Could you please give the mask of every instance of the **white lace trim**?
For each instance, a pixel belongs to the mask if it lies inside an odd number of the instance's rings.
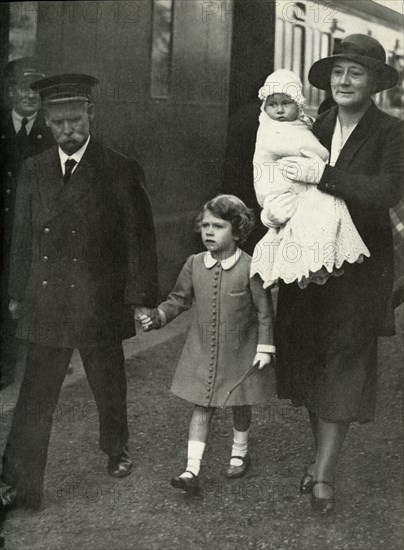
[[[251,266],[251,276],[258,272],[266,287],[272,286],[280,279],[287,283],[297,282],[301,288],[305,288],[309,283],[324,284],[330,276],[339,276],[343,274],[343,262],[355,263],[363,261],[365,256],[369,257],[370,253],[355,227],[345,202],[340,199],[319,191],[312,185],[306,192],[298,195],[298,206],[294,215],[281,229],[271,228],[255,248]]]

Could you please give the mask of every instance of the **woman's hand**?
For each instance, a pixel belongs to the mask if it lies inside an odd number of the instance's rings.
[[[292,156],[279,159],[279,169],[281,170],[283,177],[296,182],[302,183],[315,184],[319,183],[323,174],[326,164],[318,155],[309,151],[302,149],[301,152],[303,156],[296,157]]]
[[[258,363],[258,370],[264,369],[263,368],[267,365],[269,365],[272,361],[273,363],[274,354],[269,353],[257,352],[254,358],[253,365],[257,365]]]
[[[268,227],[278,227],[286,223],[294,214],[297,208],[298,200],[296,194],[289,192],[284,192],[284,189],[281,194],[278,195],[274,194],[268,195],[264,201],[263,208],[261,215],[261,220],[264,225]]]

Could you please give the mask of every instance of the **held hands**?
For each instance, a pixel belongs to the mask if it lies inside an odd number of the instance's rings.
[[[139,308],[139,309],[143,310],[138,313],[137,310],[135,316],[137,321],[141,323],[143,331],[146,332],[150,331],[154,329],[157,329],[161,327],[161,320],[157,309]]]
[[[21,303],[15,300],[11,299],[10,300],[8,307],[10,314],[10,315],[13,320],[17,320],[20,318],[21,304]]]
[[[296,157],[294,156],[281,158],[278,162],[280,169],[284,177],[296,182],[311,184],[318,184],[320,181],[324,171],[326,163],[315,153],[302,149],[301,152],[304,157]]]
[[[270,353],[257,352],[254,358],[253,365],[258,365],[258,370],[262,370],[265,366],[270,364],[274,362],[274,358],[275,358],[274,354]]]

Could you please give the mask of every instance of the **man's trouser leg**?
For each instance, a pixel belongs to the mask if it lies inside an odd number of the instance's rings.
[[[100,435],[99,447],[109,456],[116,456],[121,454],[128,441],[127,408],[126,399],[126,377],[124,367],[124,358],[122,346],[118,345],[110,348],[80,348],[80,353],[89,384],[94,396],[99,415]]]
[[[37,508],[41,502],[49,441],[54,413],[58,400],[61,388],[69,363],[73,349],[55,348],[29,343],[27,352],[26,367],[3,458],[2,480],[17,489],[17,505]]]

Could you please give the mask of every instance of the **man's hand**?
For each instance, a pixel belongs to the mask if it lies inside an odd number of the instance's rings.
[[[11,318],[14,320],[18,320],[20,318],[21,308],[21,303],[15,300],[11,299],[8,306]]]
[[[324,171],[326,163],[316,154],[303,149],[301,151],[303,157],[298,157],[292,156],[279,159],[279,169],[281,170],[283,177],[296,182],[311,184],[318,184],[320,181]]]
[[[258,370],[264,369],[263,368],[267,365],[269,365],[272,361],[273,355],[270,353],[257,352],[254,358],[253,365],[257,365],[258,363]]]

